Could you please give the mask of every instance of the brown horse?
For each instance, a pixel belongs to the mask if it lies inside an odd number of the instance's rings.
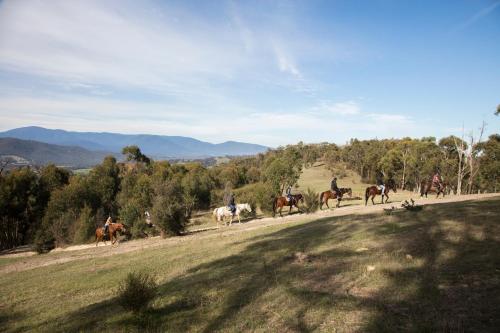
[[[422,198],[425,194],[426,199],[427,198],[427,194],[430,192],[436,193],[437,194],[436,198],[438,198],[440,193],[442,193],[444,198],[447,186],[447,182],[441,182],[441,186],[438,186],[431,181],[427,180],[428,181],[424,180],[421,183],[420,193]]]
[[[352,197],[352,189],[350,188],[340,188],[340,196],[336,193],[334,193],[330,190],[321,193],[320,196],[320,208],[321,210],[324,203],[329,209],[328,200],[331,199],[337,199],[337,203],[336,208],[340,207],[340,201],[341,201],[344,194],[346,194],[350,197]]]
[[[298,194],[294,195],[291,195],[291,199],[289,202],[286,197],[281,196],[276,198],[273,202],[273,217],[275,216],[276,212],[276,211],[279,207],[279,212],[281,218],[282,216],[281,212],[284,206],[290,206],[289,215],[294,205],[300,212],[300,208],[298,206],[299,201],[303,201],[303,197],[302,194]]]
[[[365,207],[367,204],[369,196],[370,197],[371,197],[372,204],[375,205],[374,201],[374,197],[381,194],[381,190],[376,186],[371,186],[366,188],[365,195]],[[389,181],[384,184],[385,188],[384,195],[382,195],[382,205],[384,202],[384,197],[385,195],[386,199],[385,203],[387,203],[389,198],[388,193],[391,188],[396,194],[397,190],[394,181]]]
[[[108,235],[109,239],[112,243],[112,245],[118,240],[117,236],[117,232],[128,234],[127,229],[125,225],[121,223],[110,223],[108,229]],[[106,246],[106,240],[103,227],[98,227],[96,230],[95,234],[96,242],[96,246],[98,246],[98,244],[101,240]]]

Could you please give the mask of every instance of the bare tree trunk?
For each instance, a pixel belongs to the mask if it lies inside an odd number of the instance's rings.
[[[406,174],[406,167],[407,161],[408,149],[405,149],[404,153],[403,154],[403,167],[402,182],[401,186],[402,190],[405,190],[405,186],[406,180],[405,178]]]
[[[486,125],[484,121],[479,129],[479,137],[476,143],[472,130],[469,136],[469,146],[467,150],[467,159],[469,171],[468,188],[468,192],[472,194],[473,188],[473,183],[477,174],[479,170],[479,155],[476,149],[477,145],[482,141],[482,138]]]
[[[467,157],[466,153],[464,137],[464,131],[462,127],[462,137],[460,141],[456,140],[454,136],[454,140],[455,146],[456,147],[458,155],[459,163],[458,162],[457,179],[457,195],[461,195],[462,191],[462,182],[465,175],[465,170],[464,165],[467,161]]]

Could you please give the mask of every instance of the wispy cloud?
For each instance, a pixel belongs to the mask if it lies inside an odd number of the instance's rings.
[[[360,113],[360,108],[359,104],[355,101],[349,101],[333,103],[326,101],[321,102],[316,106],[311,109],[312,113],[319,114],[347,115],[356,115]]]
[[[481,19],[485,17],[491,13],[498,7],[500,6],[500,1],[496,1],[490,5],[483,8],[476,13],[456,28],[453,30],[456,32],[465,29]]]

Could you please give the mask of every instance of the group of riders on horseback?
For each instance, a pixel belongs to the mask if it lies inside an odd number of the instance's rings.
[[[396,193],[396,186],[394,181],[390,178],[386,183],[384,180],[384,173],[378,172],[376,178],[376,186],[367,187],[365,194],[365,206],[370,196],[373,204],[375,204],[373,198],[377,195],[381,195],[383,204],[385,196],[387,202],[388,197],[387,192],[391,189]],[[334,177],[330,184],[330,190],[320,194],[320,210],[325,203],[328,207],[328,199],[337,199],[337,207],[339,207],[344,193],[352,197],[352,192],[351,188],[339,188],[337,182],[337,177]],[[300,194],[292,194],[292,186],[288,185],[286,189],[284,197],[277,197],[273,203],[273,215],[279,207],[280,217],[282,207],[289,206],[291,210],[294,206],[300,210],[298,204],[304,197]],[[96,246],[99,241],[103,241],[107,238],[112,241],[114,236],[116,240],[116,231],[125,232],[125,226],[120,223],[113,223],[111,216],[109,216],[106,221],[103,227],[96,230]],[[435,192],[439,196],[440,193],[445,194],[446,183],[444,183],[439,171],[437,169],[431,181],[423,181],[421,185],[421,197],[431,191]],[[235,196],[233,192],[228,191],[224,196],[225,209],[232,218],[237,214],[237,207],[242,205],[236,205],[235,200]],[[147,225],[152,227],[150,212],[145,212]],[[251,207],[246,209],[251,212]],[[109,229],[113,226],[112,230]]]

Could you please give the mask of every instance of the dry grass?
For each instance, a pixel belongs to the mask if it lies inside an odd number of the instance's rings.
[[[444,331],[460,331],[495,332],[500,326],[500,223],[500,197],[490,199],[433,205],[418,213],[408,212],[387,216],[382,213],[325,218],[290,224],[279,224],[235,234],[220,233],[220,237],[202,238],[189,238],[185,241],[111,257],[87,259],[0,275],[0,316],[2,320],[2,331],[12,332],[31,331],[67,332],[71,331],[238,332],[248,331],[263,332],[321,331],[325,332]],[[131,270],[151,270],[159,279],[159,295],[148,312],[139,317],[122,310],[115,298],[117,285]]]

